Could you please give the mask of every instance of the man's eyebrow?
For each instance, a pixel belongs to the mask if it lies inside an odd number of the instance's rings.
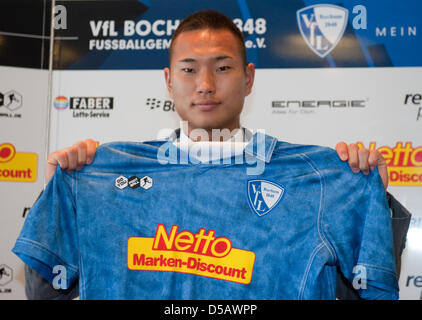
[[[198,61],[192,58],[185,58],[180,60],[177,62],[181,62],[190,63]]]
[[[214,60],[219,61],[227,59],[234,59],[230,56],[226,55],[220,55],[213,58]],[[178,61],[180,63],[192,63],[197,62],[197,60],[193,58],[188,58],[190,57],[186,58],[185,58]]]
[[[229,59],[234,59],[230,56],[226,55],[221,55],[223,56],[219,56],[215,57],[215,60],[220,61],[220,60]]]

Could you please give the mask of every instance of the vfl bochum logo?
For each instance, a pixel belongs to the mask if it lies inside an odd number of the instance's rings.
[[[266,180],[249,180],[247,184],[247,191],[248,201],[249,205],[254,212],[259,216],[263,216],[272,210],[278,203],[282,197],[284,192],[284,188],[276,183]]]
[[[348,10],[338,6],[325,4],[309,6],[297,11],[297,20],[300,31],[306,43],[311,49],[315,53],[322,58],[328,55],[332,51],[343,36],[347,24]]]

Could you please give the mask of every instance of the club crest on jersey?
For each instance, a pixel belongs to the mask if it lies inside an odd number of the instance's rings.
[[[347,24],[348,10],[338,6],[325,4],[309,6],[297,11],[297,20],[300,31],[306,43],[312,51],[322,58],[326,56],[332,51],[343,36]]]
[[[249,180],[247,183],[247,193],[248,203],[251,209],[259,216],[265,215],[269,212],[278,204],[282,197],[284,193],[285,189],[280,185],[274,182],[266,180]]]

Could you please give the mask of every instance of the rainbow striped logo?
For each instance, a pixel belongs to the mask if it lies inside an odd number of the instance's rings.
[[[54,101],[53,106],[54,104],[55,109],[59,110],[63,110],[69,107],[69,100],[64,96],[58,96]]]

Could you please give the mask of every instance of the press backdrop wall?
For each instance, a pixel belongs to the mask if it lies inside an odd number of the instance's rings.
[[[0,2],[0,290],[0,299],[25,299],[23,265],[11,251],[29,209],[42,189],[46,158],[48,153],[87,138],[94,138],[102,143],[119,140],[141,141],[157,138],[160,130],[178,128],[179,121],[165,87],[163,69],[168,63],[167,51],[171,36],[181,19],[193,11],[206,8],[222,11],[233,19],[245,36],[248,58],[257,68],[253,92],[247,99],[241,120],[242,124],[252,130],[265,129],[266,133],[285,141],[334,147],[338,141],[358,142],[381,151],[389,162],[390,191],[413,215],[403,256],[400,289],[400,299],[422,299],[422,36],[422,22],[417,14],[422,10],[421,1],[352,1],[246,0],[230,1],[224,0],[76,1],[6,1]]]

